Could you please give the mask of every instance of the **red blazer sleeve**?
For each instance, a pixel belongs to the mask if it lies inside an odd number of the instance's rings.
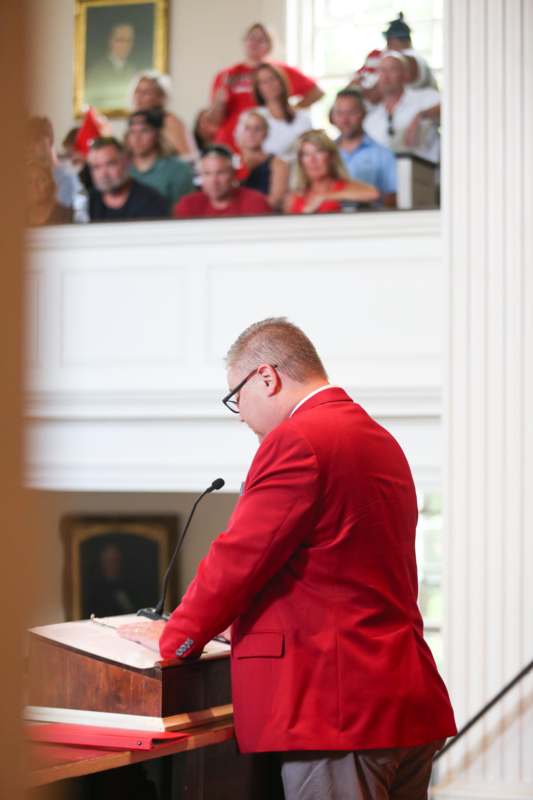
[[[230,520],[228,528],[213,543],[182,600],[171,616],[160,639],[160,650],[163,658],[186,657],[199,654],[205,644],[246,610],[251,600],[283,565],[312,529],[318,497],[318,468],[315,455],[308,443],[286,423],[265,438],[256,454],[246,481],[245,491]]]

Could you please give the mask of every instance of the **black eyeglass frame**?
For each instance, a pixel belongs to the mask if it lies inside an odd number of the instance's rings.
[[[238,400],[232,400],[234,395],[238,394],[243,387],[258,371],[259,367],[257,367],[248,374],[236,387],[231,390],[222,398],[222,402],[232,413],[239,414]],[[277,365],[271,365],[273,369],[277,369]]]

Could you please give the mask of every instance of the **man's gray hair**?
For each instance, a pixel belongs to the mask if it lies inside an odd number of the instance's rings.
[[[264,319],[251,325],[242,332],[230,348],[226,357],[227,368],[232,368],[237,366],[245,371],[250,371],[264,363],[275,366],[290,378],[298,382],[303,382],[315,377],[327,378],[327,374],[320,358],[313,344],[303,331],[284,317]]]

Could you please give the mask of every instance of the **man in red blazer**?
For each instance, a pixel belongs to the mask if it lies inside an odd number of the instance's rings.
[[[423,624],[417,605],[417,573],[415,556],[416,496],[410,469],[399,444],[340,388],[331,386],[316,350],[304,333],[284,319],[271,319],[249,326],[231,347],[227,359],[229,394],[223,399],[259,437],[260,443],[228,527],[214,542],[182,600],[167,623],[141,623],[125,634],[150,646],[158,639],[163,658],[199,656],[205,643],[232,623],[232,681],[236,734],[241,753],[280,751],[285,797],[312,800],[328,798],[426,798],[433,754],[456,729],[448,695],[423,636]]]

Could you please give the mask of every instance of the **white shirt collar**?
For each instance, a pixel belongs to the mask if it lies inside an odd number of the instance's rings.
[[[327,389],[334,388],[339,388],[328,383],[312,391],[299,401],[289,414],[289,418],[294,414],[297,409],[301,407],[304,403],[312,397],[321,392]]]

